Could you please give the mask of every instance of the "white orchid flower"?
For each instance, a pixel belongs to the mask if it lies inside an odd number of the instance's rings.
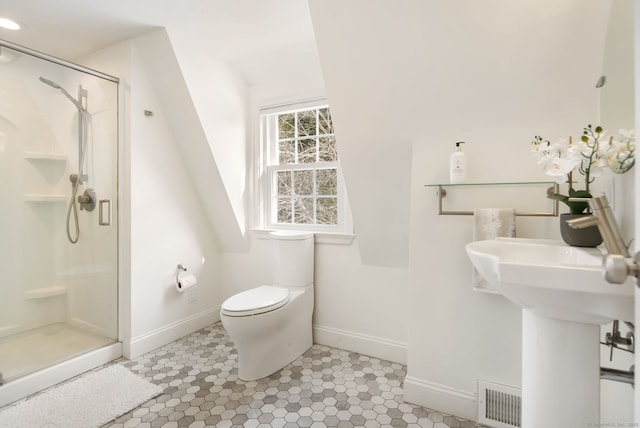
[[[569,144],[566,139],[558,139],[553,144],[539,136],[534,137],[532,152],[539,157],[538,161],[546,175],[553,177],[558,184],[569,183],[569,193],[577,191],[573,187],[573,183],[576,179],[574,172],[584,175],[584,188],[577,190],[588,195],[590,191],[590,184],[608,168],[619,174],[626,172],[635,164],[635,130],[620,129],[617,135],[611,139],[605,138],[607,131],[598,126],[587,125],[579,139]],[[582,212],[584,208],[568,202],[566,195],[554,194],[550,198],[560,200],[566,203],[574,214]]]
[[[567,175],[577,167],[580,164],[574,160],[565,158],[556,157],[549,159],[543,163],[543,170],[547,176],[554,177],[556,182],[561,183],[566,182]]]
[[[619,129],[618,132],[619,135],[623,137],[628,139],[635,140],[636,136],[636,132],[635,129],[628,129],[630,130],[624,129]]]
[[[621,174],[626,172],[633,167],[635,160],[635,142],[636,134],[634,129],[627,130],[625,129],[620,129],[612,141],[611,144],[606,153],[608,165],[614,173]]]

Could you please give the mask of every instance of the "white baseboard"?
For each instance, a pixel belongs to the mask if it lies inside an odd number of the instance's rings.
[[[403,364],[407,364],[407,344],[386,339],[323,326],[313,325],[313,339],[315,343],[359,353],[370,356]]]
[[[475,393],[470,392],[431,382],[426,381],[408,376],[406,376],[404,383],[404,400],[410,403],[437,410],[446,413],[474,421],[477,417],[476,397]]]
[[[125,358],[132,359],[177,340],[194,332],[205,327],[220,321],[220,305],[211,309],[196,314],[145,334],[134,338],[123,340],[123,354]]]

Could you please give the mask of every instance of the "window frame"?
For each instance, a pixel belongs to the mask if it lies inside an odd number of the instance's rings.
[[[260,227],[264,229],[277,230],[297,230],[333,234],[353,234],[353,227],[340,160],[328,162],[324,161],[319,161],[311,163],[299,163],[280,165],[277,158],[278,152],[276,147],[278,132],[278,115],[306,110],[316,110],[330,107],[325,97],[300,102],[281,104],[260,108],[259,115],[260,130],[259,135],[259,147],[260,159],[258,172],[260,195],[259,211]],[[317,170],[318,169],[335,169],[337,176],[337,224],[326,224],[278,223],[275,219],[277,215],[277,192],[273,191],[277,184],[277,171]],[[316,194],[314,189],[313,201],[314,205],[324,196]],[[291,199],[296,199],[294,194]]]

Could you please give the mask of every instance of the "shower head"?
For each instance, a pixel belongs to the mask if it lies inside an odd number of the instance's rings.
[[[43,77],[39,77],[39,80],[45,84],[61,91],[76,107],[79,111],[85,111],[85,108],[75,99],[63,88],[58,84],[50,80]]]
[[[43,77],[40,77],[39,80],[44,83],[56,89],[61,89],[60,85],[59,85],[52,81]]]

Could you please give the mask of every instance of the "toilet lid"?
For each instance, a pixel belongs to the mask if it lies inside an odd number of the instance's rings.
[[[290,293],[287,288],[268,286],[262,286],[236,294],[226,300],[222,305],[222,311],[226,314],[232,316],[241,316],[254,315],[274,310],[286,304],[290,298]]]

